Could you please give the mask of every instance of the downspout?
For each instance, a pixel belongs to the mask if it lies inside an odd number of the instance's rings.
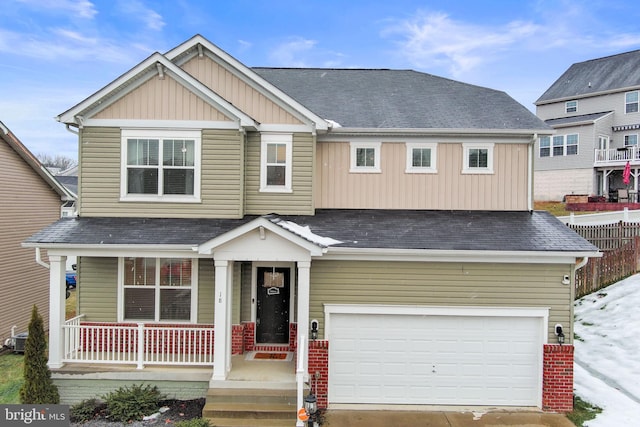
[[[535,143],[538,138],[538,134],[537,132],[533,134],[532,142],[528,148],[529,153],[528,154],[528,165],[529,169],[528,178],[528,193],[527,197],[528,211],[532,212],[534,208],[533,203],[533,184],[534,186],[533,178],[534,180],[533,171],[534,166],[533,162],[534,150]]]
[[[74,134],[75,135],[79,135],[79,131],[75,130],[72,130],[70,126],[72,126],[68,123],[64,126],[66,126],[66,130]]]
[[[35,250],[35,259],[36,263],[48,269],[50,268],[50,265],[44,262],[42,259],[41,255],[41,251],[39,247],[36,247]]]
[[[589,259],[589,257],[583,257],[583,258],[580,262],[575,265],[575,271],[576,271],[585,266],[587,263]]]

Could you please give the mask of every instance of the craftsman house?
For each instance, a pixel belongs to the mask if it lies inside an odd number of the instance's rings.
[[[67,204],[72,211],[75,195],[60,184],[4,123],[0,122],[0,198],[3,204],[0,210],[0,294],[2,298],[2,308],[0,312],[0,347],[15,336],[27,332],[33,306],[37,306],[39,312],[43,317],[46,328],[49,314],[49,274],[45,267],[40,267],[38,263],[46,265],[47,257],[44,251],[36,256],[33,250],[20,246],[24,239],[66,214]]]
[[[638,144],[640,124],[640,50],[629,52],[573,64],[545,92],[536,102],[536,115],[556,131],[555,135],[540,135],[535,148],[535,194],[537,200],[560,200],[567,195],[601,196],[608,201],[637,201],[638,179],[640,172],[640,150]],[[623,181],[623,172],[628,162],[630,170],[630,178],[628,184]]]
[[[26,240],[25,246],[48,249],[51,262],[51,323],[49,364],[64,401],[71,402],[135,380],[155,381],[170,395],[184,397],[236,393],[243,388],[255,390],[292,389],[294,418],[303,396],[312,391],[321,407],[347,404],[481,405],[527,406],[562,412],[572,408],[572,284],[575,270],[598,250],[547,213],[532,211],[534,141],[552,130],[505,93],[409,70],[249,68],[199,35],[163,54],[157,52],[57,118],[79,134],[79,216],[54,223]],[[63,264],[68,256],[78,256],[78,317],[64,320]],[[557,332],[563,332],[565,345],[560,346]]]

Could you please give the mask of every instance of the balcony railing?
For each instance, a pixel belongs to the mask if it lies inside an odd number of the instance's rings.
[[[628,160],[632,163],[640,164],[640,149],[634,145],[622,148],[604,149],[595,149],[595,159],[594,161],[595,165],[604,165],[608,164],[615,165],[624,165]]]
[[[213,366],[214,326],[202,325],[171,325],[138,323],[134,324],[116,324],[88,322],[81,322],[84,315],[80,315],[65,322],[63,326],[64,351],[63,362],[84,363],[135,364],[139,370],[146,365],[174,365]]]

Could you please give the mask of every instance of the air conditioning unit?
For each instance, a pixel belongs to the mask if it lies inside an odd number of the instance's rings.
[[[26,340],[28,336],[28,332],[24,332],[26,333],[21,333],[14,336],[12,338],[14,341],[14,352],[23,353],[24,353],[25,349]]]

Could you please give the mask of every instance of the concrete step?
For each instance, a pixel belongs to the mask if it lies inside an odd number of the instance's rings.
[[[291,427],[295,425],[296,421],[289,418],[285,419],[259,419],[255,420],[235,418],[207,418],[214,427]]]
[[[295,405],[297,402],[297,394],[295,390],[285,389],[267,389],[263,390],[259,389],[210,389],[207,394],[207,402],[224,403],[244,403],[265,404],[269,403],[276,404],[282,404]]]
[[[295,419],[297,412],[295,404],[294,405],[283,403],[257,403],[253,402],[237,403],[222,402],[218,403],[210,402],[205,404],[203,411],[203,417],[210,417],[237,418],[265,419],[274,418],[285,418],[292,417]]]

